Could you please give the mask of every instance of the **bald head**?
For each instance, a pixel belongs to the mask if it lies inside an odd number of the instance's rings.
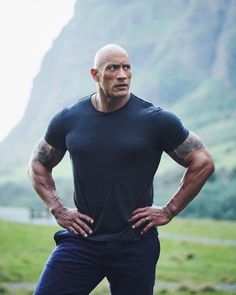
[[[127,52],[121,46],[114,44],[108,44],[97,51],[95,55],[94,63],[94,67],[90,71],[92,76],[96,83],[97,91],[99,97],[108,98],[114,98],[114,97],[126,100],[129,96],[129,91],[132,74],[131,68]]]
[[[121,54],[126,56],[128,59],[128,54],[125,49],[118,45],[114,44],[107,44],[98,50],[95,55],[94,62],[94,68],[97,69],[103,64],[107,62],[107,61],[111,55]]]

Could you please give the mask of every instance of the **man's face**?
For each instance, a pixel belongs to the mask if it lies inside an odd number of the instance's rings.
[[[125,53],[119,52],[110,53],[106,56],[104,60],[97,69],[98,81],[99,86],[106,97],[115,97],[119,98],[126,97],[129,93],[130,84],[132,75],[131,68],[128,57]]]

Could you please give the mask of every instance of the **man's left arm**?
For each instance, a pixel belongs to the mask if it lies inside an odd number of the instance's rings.
[[[133,228],[137,228],[144,225],[146,222],[146,226],[141,233],[145,233],[153,227],[169,223],[171,219],[184,209],[194,198],[200,191],[209,177],[214,171],[214,164],[211,156],[197,135],[192,132],[191,131],[185,141],[177,148],[173,151],[168,153],[175,161],[186,168],[186,170],[184,174],[179,187],[177,191],[165,206],[161,207],[156,206],[139,208],[134,211],[131,218],[131,222],[133,222]]]

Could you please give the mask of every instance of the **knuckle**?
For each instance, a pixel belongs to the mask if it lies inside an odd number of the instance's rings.
[[[80,227],[79,229],[79,233],[83,235],[84,233],[84,232]]]
[[[78,224],[77,223],[73,223],[72,225],[74,229],[75,228],[77,230],[81,229],[80,228]]]
[[[90,230],[90,228],[86,225],[84,225],[84,231],[85,229],[88,233]]]
[[[76,218],[75,221],[77,224],[82,224],[83,222],[78,218]]]
[[[72,226],[75,227],[77,226],[77,223],[74,219],[71,223]]]

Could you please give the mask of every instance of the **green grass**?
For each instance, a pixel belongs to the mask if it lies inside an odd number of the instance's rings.
[[[193,219],[181,219],[179,218],[165,226],[160,227],[158,231],[165,232],[177,233],[184,235],[197,236],[210,238],[221,239],[232,240],[236,240],[236,222],[223,221],[217,222],[211,219],[201,219],[197,220]]]
[[[225,246],[220,243],[215,245],[209,244],[202,244],[201,240],[205,238],[217,240],[221,239],[226,240],[236,240],[236,222],[218,222],[211,220],[202,220],[178,219],[163,227],[158,228],[160,233],[165,233],[172,234],[176,236],[201,237],[199,242],[195,239],[192,241],[180,241],[172,239],[161,238],[161,256],[159,260],[157,272],[158,280],[166,282],[176,282],[176,287],[175,291],[169,291],[164,288],[157,294],[181,294],[185,295],[190,294],[236,294],[236,292],[229,293],[224,291],[217,291],[215,288],[216,285],[225,283],[236,284],[236,269],[235,265],[236,259],[236,251],[235,247]]]
[[[1,236],[0,251],[1,255],[0,260],[0,282],[8,282],[35,281],[37,278],[50,252],[54,248],[54,243],[52,238],[53,234],[59,227],[53,226],[43,226],[24,224],[20,224],[1,221],[0,224],[0,238]]]
[[[33,291],[33,290],[22,288],[18,289],[14,291],[15,290],[10,290],[9,288],[4,285],[0,285],[0,294],[7,295],[32,295]]]
[[[162,239],[162,253],[158,267],[158,276],[161,281],[173,281],[184,284],[187,282],[192,282],[192,285],[196,285],[204,283],[212,285],[219,283],[236,283],[236,268],[235,270],[236,254],[235,247],[227,247],[214,245],[208,246],[207,245],[194,242],[168,240]]]
[[[165,239],[164,235],[161,239],[161,254],[157,268],[157,282],[162,283],[159,288],[155,291],[155,295],[160,294],[171,294],[180,295],[200,294],[209,295],[214,293],[219,295],[230,294],[236,294],[236,292],[228,293],[224,291],[216,291],[215,286],[223,283],[236,284],[236,248],[219,244],[203,244],[195,239],[191,241],[187,240],[176,240],[169,237]],[[48,256],[54,247],[53,235],[59,227],[55,226],[43,226],[13,223],[0,221],[0,235],[1,239],[0,246],[0,294],[10,295],[14,294],[23,295],[27,295],[32,294],[32,290],[17,289],[17,291],[9,290],[6,284],[8,282],[36,282],[39,275],[46,261]],[[172,234],[182,236],[207,238],[213,239],[236,240],[236,222],[223,222],[208,220],[202,220],[180,219],[176,218],[169,225],[158,228],[161,233]],[[105,279],[91,294],[96,295],[104,295],[109,294]],[[168,284],[174,284],[174,289],[169,287]]]

